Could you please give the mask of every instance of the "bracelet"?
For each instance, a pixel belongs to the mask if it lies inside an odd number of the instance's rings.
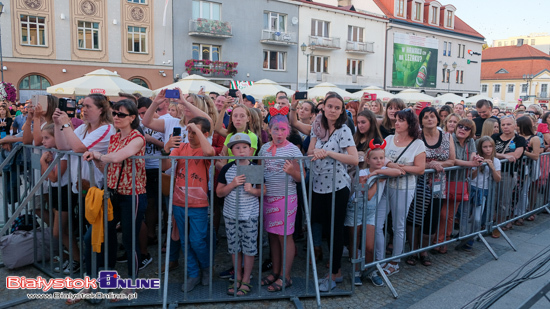
[[[163,148],[161,151],[161,155],[165,156],[169,156],[170,154],[170,152],[166,152]]]
[[[298,109],[294,108],[289,109],[292,111],[296,111]]]

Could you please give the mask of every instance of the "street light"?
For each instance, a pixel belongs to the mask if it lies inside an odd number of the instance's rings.
[[[309,66],[309,59],[313,52],[315,45],[316,44],[312,42],[309,46],[304,43],[302,43],[300,47],[304,55],[307,56],[306,65],[306,92],[308,88]],[[306,53],[306,52],[308,48],[312,51],[310,53]]]
[[[0,26],[0,60],[1,78],[2,82],[4,82],[4,74],[3,76],[4,70],[2,54],[1,35],[1,24]],[[2,2],[0,2],[0,17],[3,11],[3,8],[4,6]]]
[[[448,68],[448,64],[446,63],[443,64],[443,69],[447,71],[448,75],[448,81],[447,79],[448,85],[448,93],[450,93],[450,73],[454,71],[456,71],[457,63],[455,62],[453,62],[452,66],[453,70],[447,69]]]
[[[532,74],[524,74],[523,76],[523,80],[527,81],[528,85],[526,100],[524,101],[529,101],[530,99],[530,86],[532,83],[533,78],[534,80],[534,75]]]

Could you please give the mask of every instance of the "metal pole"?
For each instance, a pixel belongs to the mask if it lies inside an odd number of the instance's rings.
[[[309,65],[309,59],[311,54],[306,54],[307,58],[306,63],[306,92],[308,89],[308,83],[309,71],[308,73]]]

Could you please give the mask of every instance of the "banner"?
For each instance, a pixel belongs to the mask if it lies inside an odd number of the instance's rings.
[[[393,61],[392,86],[399,86],[415,88],[436,88],[438,52],[438,40],[436,39],[417,36],[400,33],[394,33],[394,50]]]
[[[252,81],[236,81],[232,80],[230,83],[230,89],[237,89],[241,90],[245,89],[245,88],[253,85],[255,83]]]

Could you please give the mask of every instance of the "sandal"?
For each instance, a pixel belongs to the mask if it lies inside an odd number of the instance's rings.
[[[431,257],[430,259],[429,255],[424,255],[426,256],[420,255],[420,263],[424,266],[429,267],[427,266],[432,266]]]
[[[267,289],[270,292],[277,292],[282,291],[282,285],[283,283],[281,278],[279,278],[279,279],[272,283]],[[291,278],[289,278],[285,280],[285,289],[286,289],[292,286],[292,282]],[[277,282],[280,281],[280,284]]]
[[[395,264],[387,263],[383,269],[385,275],[388,277],[399,272],[400,271],[399,264]]]
[[[261,282],[261,286],[267,286],[272,284],[280,278],[281,277],[277,274],[271,274],[267,276],[262,278]],[[274,279],[270,279],[270,275],[272,278]]]
[[[418,257],[416,255],[413,255],[409,256],[406,260],[406,262],[408,265],[415,266],[417,265]]]
[[[494,238],[500,238],[501,234],[499,230],[498,229],[494,229],[492,232],[492,233],[491,237]]]
[[[237,290],[238,291],[241,287],[242,283],[241,281],[238,281],[228,286],[227,291],[226,290],[227,295],[233,296],[234,294],[234,290],[236,286]],[[239,293],[237,291],[237,294]]]
[[[72,305],[78,303],[82,300],[82,298],[78,298],[78,296],[74,298],[67,299],[65,303],[67,305]],[[83,289],[76,294],[73,295],[86,294],[90,294],[92,291],[89,289]]]
[[[241,282],[240,288],[237,289],[237,296],[245,296],[252,291],[252,285],[246,283],[241,281],[240,284]],[[243,286],[247,287],[247,289],[244,289]],[[240,292],[241,294],[238,293]]]
[[[521,219],[519,219],[515,221],[514,224],[514,225],[519,226],[523,226],[524,224],[523,220]]]
[[[535,215],[532,215],[525,220],[529,221],[534,221],[536,217]]]

